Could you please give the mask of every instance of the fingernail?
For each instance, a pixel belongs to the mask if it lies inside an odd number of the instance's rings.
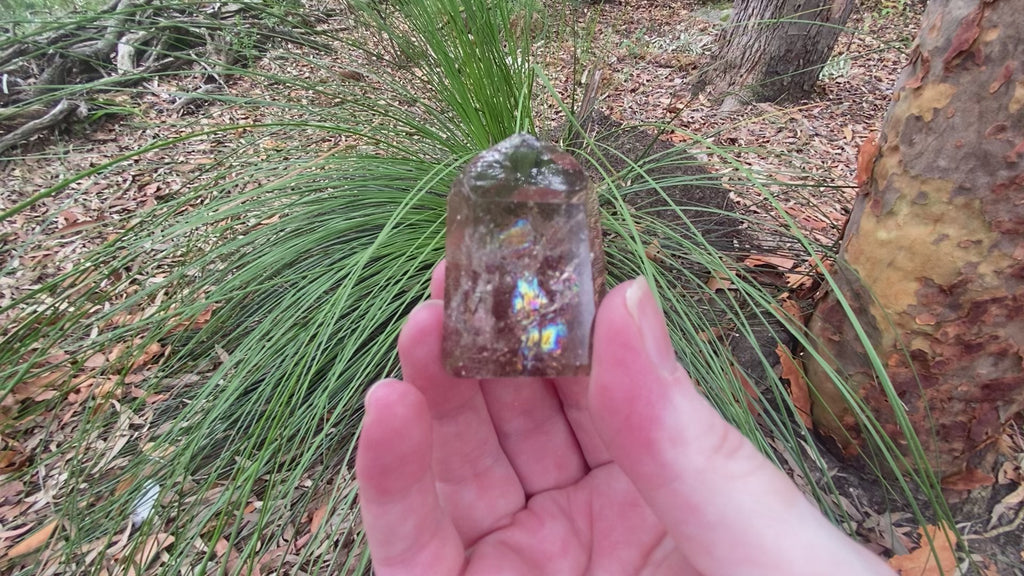
[[[664,316],[655,299],[645,278],[639,277],[633,281],[627,290],[625,297],[627,310],[641,335],[644,347],[652,363],[666,374],[673,374],[677,371],[679,366],[668,333]]]

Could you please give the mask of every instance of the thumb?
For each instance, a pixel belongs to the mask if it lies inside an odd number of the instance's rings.
[[[662,314],[646,282],[641,278],[615,288],[603,301],[596,320],[589,403],[595,425],[613,460],[622,468],[688,560],[704,575],[804,574],[892,574],[884,563],[834,528],[782,472],[773,466],[749,441],[723,419],[697,390],[676,359]]]

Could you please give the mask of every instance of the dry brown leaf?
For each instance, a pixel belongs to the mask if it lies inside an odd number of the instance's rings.
[[[1016,490],[1010,493],[994,506],[991,514],[990,521],[987,528],[989,530],[998,525],[1003,515],[1008,512],[1022,502],[1024,502],[1024,485],[1019,485]]]
[[[776,267],[783,270],[791,270],[796,263],[793,259],[780,256],[766,255],[751,255],[744,260],[743,264],[752,267],[762,266],[766,265]]]
[[[1016,482],[1019,483],[1024,483],[1024,475],[1022,472],[1021,466],[1016,462],[1008,460],[1001,466],[997,474],[997,482],[1000,484],[1004,484]],[[1012,453],[1008,454],[1012,457]]]
[[[956,535],[949,529],[930,525],[918,530],[922,545],[908,554],[893,557],[889,560],[889,564],[901,576],[953,576],[958,568],[953,548],[957,545]],[[925,537],[926,533],[930,535],[934,548],[935,553]]]
[[[760,411],[759,408],[754,399],[758,398],[758,392],[751,382],[741,370],[734,366],[730,369],[740,383],[747,395],[746,402],[746,406],[749,413],[754,416],[758,415]]]
[[[16,385],[4,399],[4,405],[15,405],[19,400],[29,399],[40,401],[52,396],[52,392],[54,392],[54,385],[65,379],[70,374],[69,370],[61,368],[61,369],[52,370],[41,376],[27,380]]]
[[[706,284],[709,289],[713,291],[730,289],[733,285],[728,276],[724,271],[717,270],[713,271]]]
[[[26,525],[16,529],[8,530],[0,532],[0,540],[5,540],[18,537],[22,535],[31,530],[34,527],[30,525]]]
[[[316,533],[319,529],[326,514],[328,509],[326,502],[318,508],[313,514],[311,519],[310,528],[310,533]]]
[[[27,465],[28,457],[17,445],[13,445],[14,449],[0,450],[0,474],[9,474],[22,469]]]
[[[146,541],[135,553],[132,560],[132,564],[127,571],[127,576],[135,576],[145,571],[160,552],[170,546],[176,540],[172,535],[164,533],[157,533],[149,536]]]
[[[183,321],[174,326],[170,331],[175,332],[186,330],[197,330],[203,328],[209,321],[215,308],[215,305],[210,305],[193,319],[189,321]]]
[[[365,77],[360,71],[344,69],[337,72],[339,76],[345,79],[355,82],[361,82],[365,80]]]
[[[800,291],[799,290],[810,287],[814,283],[815,279],[809,272],[793,272],[785,275],[786,286],[791,289]]]
[[[6,498],[21,496],[25,489],[25,484],[19,481],[10,480],[6,480],[0,484],[0,502]],[[28,528],[24,529],[19,529],[20,531],[18,535],[27,531]],[[9,537],[10,535],[4,537],[0,531],[0,538]]]
[[[941,483],[942,487],[951,490],[970,491],[985,486],[989,486],[995,483],[995,478],[990,475],[973,468],[969,468],[961,472],[950,475],[942,479]]]
[[[804,377],[800,361],[794,358],[789,350],[780,343],[776,349],[781,365],[781,377],[789,381],[789,388],[792,401],[803,424],[808,428],[813,428],[813,421],[811,417],[811,402],[808,385]]]
[[[85,361],[84,366],[87,368],[98,368],[103,366],[107,361],[105,354],[98,352],[91,356]]]
[[[658,239],[654,239],[645,249],[645,256],[654,263],[661,263],[664,253],[660,246]]]
[[[802,326],[804,323],[804,315],[799,303],[789,297],[789,293],[785,293],[779,299],[779,303],[783,311],[792,317],[794,321],[799,322]]]
[[[12,558],[25,555],[35,551],[42,547],[53,534],[57,526],[57,518],[51,520],[39,529],[28,536],[10,549],[7,553],[7,558]]]
[[[723,339],[721,338],[729,333],[723,328],[718,326],[714,326],[708,331],[703,331],[698,333],[697,336],[701,341],[708,342]]]
[[[214,549],[215,553],[220,560],[225,563],[229,573],[233,573],[237,567],[241,558],[239,553],[225,538],[219,538],[215,544]]]
[[[140,357],[132,364],[131,371],[135,371],[141,367],[148,365],[153,359],[163,351],[161,344],[157,342],[153,342],[147,346]]]
[[[982,562],[981,570],[982,576],[1001,576],[999,571],[997,565],[990,560],[985,557]]]

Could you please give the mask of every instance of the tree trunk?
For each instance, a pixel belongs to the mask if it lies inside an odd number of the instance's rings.
[[[715,64],[695,82],[695,89],[701,91],[707,88],[713,96],[725,96],[725,106],[732,107],[745,98],[761,102],[770,101],[795,102],[810,97],[822,68],[829,60],[835,43],[853,8],[854,0],[735,0],[730,24],[722,32]]]
[[[965,472],[991,474],[1002,428],[1024,407],[1024,76],[1024,0],[930,0],[910,61],[897,85],[876,150],[870,147],[862,167],[863,185],[846,229],[836,273],[839,285],[877,353],[934,469],[942,476]],[[825,352],[897,444],[906,442],[865,351],[833,294],[821,301],[809,326]],[[821,396],[813,411],[817,427],[840,442],[850,455],[865,447],[852,415],[819,366],[809,366],[809,377]]]

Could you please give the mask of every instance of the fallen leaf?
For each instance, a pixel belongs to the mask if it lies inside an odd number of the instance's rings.
[[[10,393],[4,399],[4,405],[15,405],[19,400],[28,399],[39,401],[46,399],[46,396],[51,396],[54,391],[54,385],[68,377],[70,373],[67,369],[61,368],[55,370],[51,370],[41,376],[24,381],[14,386]]]
[[[783,311],[793,318],[793,320],[802,326],[804,323],[804,314],[798,302],[792,299],[788,292],[779,297],[779,303]]]
[[[990,530],[999,524],[1001,517],[1022,502],[1024,502],[1024,485],[1019,485],[1016,490],[1010,493],[994,506],[991,514],[990,521],[986,529]]]
[[[38,530],[28,536],[10,549],[7,553],[7,558],[12,558],[28,554],[35,551],[44,545],[56,529],[57,525],[57,519],[52,519]]]
[[[873,541],[884,549],[889,550],[896,556],[908,554],[914,543],[906,534],[912,528],[901,525],[904,520],[910,517],[909,514],[897,512],[886,512],[878,515],[872,512],[863,524],[864,529],[869,529]]]
[[[127,572],[128,576],[135,576],[144,571],[160,552],[170,546],[176,540],[172,535],[164,533],[157,533],[149,536],[146,541],[135,553],[132,560],[132,563]]]
[[[985,486],[989,486],[995,483],[995,477],[973,468],[969,468],[961,472],[944,477],[941,482],[942,487],[951,490],[970,491]]]
[[[1016,482],[1019,483],[1024,483],[1024,475],[1019,464],[1016,462],[1008,460],[1001,466],[997,474],[997,480],[999,484],[1004,484]]]
[[[658,239],[654,239],[645,249],[645,256],[653,262],[658,263],[662,261],[663,255],[664,253],[660,246]]]
[[[748,411],[751,415],[756,417],[760,412],[759,408],[755,401],[759,395],[756,389],[744,373],[738,367],[734,366],[730,369],[746,393],[746,406]]]
[[[711,291],[723,290],[727,290],[731,288],[732,284],[727,273],[719,270],[714,270],[706,284]]]
[[[697,336],[701,341],[707,342],[715,340],[719,340],[728,333],[723,327],[714,326],[708,331],[703,331],[698,333]]]
[[[21,450],[0,450],[0,474],[9,474],[20,470],[26,466],[28,461],[27,455]]]
[[[791,270],[796,263],[795,260],[786,257],[767,255],[751,255],[744,260],[743,264],[751,267],[764,266],[766,265],[776,267],[785,270]]]
[[[106,356],[102,353],[97,352],[91,356],[85,361],[84,366],[87,368],[98,368],[103,366],[107,362]]]
[[[323,504],[314,512],[311,519],[310,528],[310,533],[316,533],[320,527],[324,517],[328,510],[327,504]]]
[[[779,357],[781,368],[781,377],[788,380],[791,399],[803,424],[808,428],[813,428],[813,421],[811,417],[811,402],[808,385],[804,377],[799,361],[792,356],[791,351],[781,344],[777,344],[776,353]]]
[[[0,540],[4,540],[17,537],[29,531],[33,528],[31,525],[26,525],[16,529],[0,532]]]
[[[928,525],[918,530],[921,540],[921,546],[908,554],[896,556],[889,560],[889,564],[901,576],[953,576],[958,568],[953,548],[957,543],[956,535],[948,528]],[[934,550],[925,536],[926,532],[930,537]]]
[[[203,328],[210,320],[215,307],[211,304],[192,320],[182,322],[173,327],[170,331],[174,332],[191,329],[197,330]]]
[[[241,559],[239,552],[224,538],[219,538],[215,544],[214,551],[218,558],[225,564],[228,573],[234,573]]]
[[[786,286],[791,289],[796,290],[800,290],[810,286],[815,282],[815,277],[806,272],[798,272],[796,273],[790,273],[785,275]]]
[[[983,565],[981,569],[982,576],[1001,576],[997,566],[988,558],[984,558],[982,561]]]
[[[361,73],[355,70],[351,70],[343,69],[338,72],[338,75],[343,78],[355,82],[361,82],[365,80],[365,76]]]
[[[149,364],[151,360],[163,351],[161,344],[157,342],[153,342],[147,346],[138,359],[132,364],[131,371],[134,371]]]

